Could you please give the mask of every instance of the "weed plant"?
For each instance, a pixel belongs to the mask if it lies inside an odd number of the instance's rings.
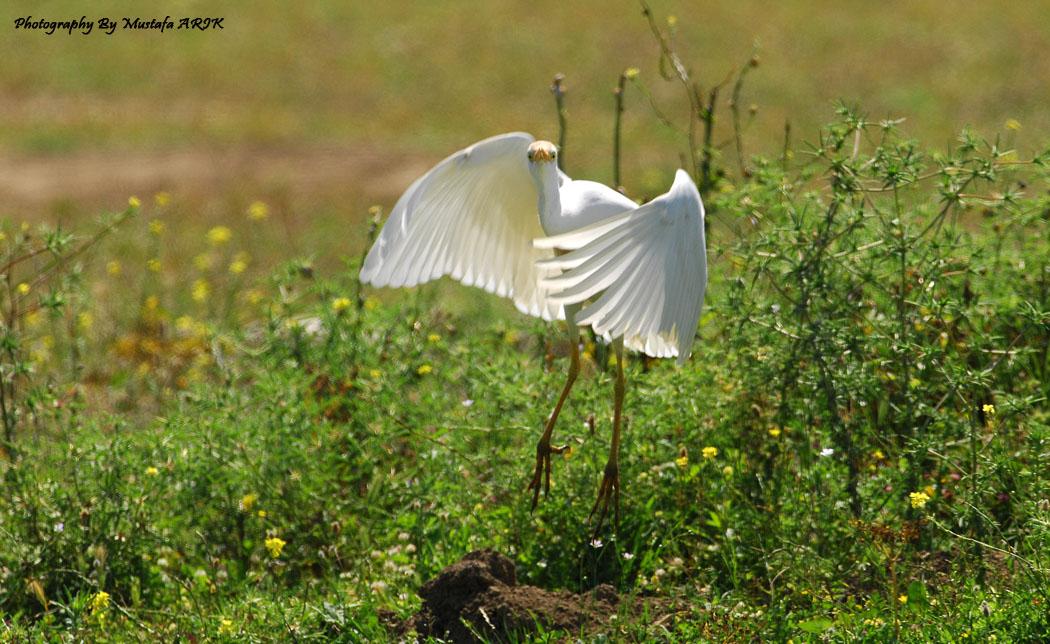
[[[547,633],[536,637],[586,641],[1041,642],[1050,637],[1046,599],[1050,594],[1050,417],[1050,204],[1046,153],[1024,158],[1001,142],[966,130],[951,150],[931,151],[902,135],[896,122],[871,120],[846,105],[813,145],[769,157],[743,158],[738,117],[725,147],[712,146],[717,90],[698,91],[664,38],[670,78],[691,92],[689,163],[704,188],[712,217],[711,284],[692,359],[684,366],[632,357],[622,460],[623,492],[620,527],[592,539],[586,521],[608,447],[613,389],[596,345],[585,343],[583,376],[562,413],[559,432],[571,447],[554,467],[554,489],[532,516],[525,491],[536,434],[561,386],[567,351],[559,326],[512,315],[493,320],[448,311],[431,285],[384,300],[355,281],[363,248],[349,250],[345,271],[322,275],[307,258],[267,267],[251,265],[250,248],[270,234],[261,203],[247,213],[243,230],[207,225],[176,244],[167,198],[86,256],[97,260],[83,272],[60,260],[81,247],[64,233],[14,241],[9,258],[52,257],[24,279],[31,292],[55,285],[40,305],[67,332],[50,357],[25,358],[44,331],[22,324],[32,307],[17,299],[23,279],[8,271],[4,394],[17,410],[0,467],[0,641],[381,642],[412,638],[401,622],[419,608],[418,585],[473,548],[491,547],[516,559],[520,582],[581,592],[605,582],[649,608],[617,617],[605,634]],[[95,318],[92,335],[75,333],[86,311]],[[70,386],[81,387],[75,405],[54,394]]]

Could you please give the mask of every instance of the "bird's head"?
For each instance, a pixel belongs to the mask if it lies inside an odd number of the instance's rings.
[[[539,140],[531,143],[528,149],[528,158],[531,163],[548,162],[555,163],[557,156],[557,149],[555,145],[548,141]]]

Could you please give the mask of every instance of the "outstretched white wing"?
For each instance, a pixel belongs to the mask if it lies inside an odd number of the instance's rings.
[[[542,278],[558,274],[558,270],[539,266],[537,261],[554,256],[551,250],[532,247],[531,240],[543,235],[537,212],[538,191],[528,169],[527,151],[534,138],[527,133],[509,133],[486,139],[448,157],[411,185],[398,201],[379,236],[366,257],[360,273],[360,281],[378,286],[409,287],[447,275],[461,282],[512,299],[519,311],[548,320],[564,317],[562,305],[550,302],[538,284]]]
[[[627,347],[655,357],[677,356],[679,365],[689,357],[700,317],[707,279],[704,209],[696,186],[685,171],[679,170],[669,192],[634,210],[564,235],[535,240],[533,245],[543,248],[577,248],[567,254],[540,262],[541,266],[566,270],[561,275],[543,280],[540,284],[549,288],[548,299],[559,304],[581,303],[599,294],[596,300],[585,306],[575,319],[579,325],[592,325],[596,333],[608,338],[623,336]]]

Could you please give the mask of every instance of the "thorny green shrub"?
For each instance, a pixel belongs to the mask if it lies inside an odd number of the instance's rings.
[[[1042,479],[1047,467],[1050,317],[1050,199],[1046,195],[1048,153],[1028,159],[968,131],[949,153],[928,153],[898,134],[895,122],[871,123],[855,110],[840,107],[840,120],[826,129],[802,166],[785,171],[786,160],[754,159],[753,181],[716,198],[719,207],[735,213],[740,240],[721,249],[726,275],[718,334],[727,344],[728,395],[716,406],[714,426],[722,446],[738,446],[744,474],[729,495],[750,510],[743,542],[756,545],[747,568],[765,571],[758,582],[773,599],[792,571],[804,574],[831,596],[860,595],[864,587],[898,574],[885,556],[871,568],[861,556],[865,529],[917,527],[907,545],[909,574],[932,581],[925,557],[971,558],[979,580],[988,572],[987,556],[1006,556],[1005,568],[1046,583],[1045,527],[1031,531],[1045,519]],[[814,561],[824,561],[823,576],[812,577]]]

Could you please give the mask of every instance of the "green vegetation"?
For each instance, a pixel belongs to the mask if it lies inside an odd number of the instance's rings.
[[[470,549],[487,546],[515,557],[523,582],[580,591],[604,581],[633,596],[680,600],[673,622],[626,621],[604,635],[612,641],[754,639],[808,641],[1039,641],[1046,636],[1050,510],[1047,506],[1050,289],[1048,202],[1045,195],[1046,156],[1024,159],[968,132],[950,152],[925,152],[893,129],[844,108],[806,160],[755,158],[749,182],[721,186],[708,201],[725,226],[711,249],[715,275],[693,360],[682,370],[667,362],[631,360],[623,466],[625,487],[620,528],[592,544],[585,520],[606,450],[611,401],[609,376],[589,359],[587,374],[563,413],[560,433],[575,449],[556,465],[553,495],[530,517],[524,492],[537,429],[561,383],[564,348],[558,327],[512,315],[499,320],[459,319],[442,309],[431,286],[384,304],[354,283],[355,266],[324,276],[300,262],[276,270],[243,298],[232,231],[212,228],[198,270],[216,272],[179,290],[160,291],[150,274],[121,290],[147,297],[135,320],[112,320],[125,334],[110,342],[110,387],[156,398],[157,418],[97,412],[83,384],[67,400],[59,368],[20,371],[15,378],[50,382],[5,446],[0,593],[6,641],[154,641],[158,637],[222,641],[385,641],[391,615],[406,617],[419,605],[413,589]],[[75,344],[65,307],[35,326],[11,327],[20,346],[31,346],[50,323],[54,350]],[[141,216],[108,242],[156,248],[164,227]]]
[[[322,3],[308,9],[271,0],[228,18],[229,32],[189,37],[117,34],[85,56],[86,39],[19,33],[2,43],[0,78],[16,99],[0,105],[1,144],[30,152],[209,142],[375,141],[429,156],[449,152],[449,131],[462,143],[515,126],[555,139],[553,100],[543,90],[555,70],[568,73],[568,171],[594,178],[619,167],[631,194],[650,196],[666,187],[679,154],[703,187],[709,214],[711,281],[693,357],[684,367],[634,356],[629,359],[620,523],[592,539],[587,519],[608,451],[613,386],[599,347],[586,342],[583,373],[558,421],[557,438],[574,448],[554,464],[554,489],[531,516],[526,492],[539,430],[563,382],[567,351],[560,326],[526,318],[498,298],[444,282],[395,293],[362,290],[355,275],[374,230],[362,197],[303,205],[287,194],[145,194],[75,230],[4,221],[0,228],[0,642],[384,642],[405,639],[420,585],[472,549],[488,547],[514,558],[521,583],[582,593],[606,582],[649,612],[621,616],[600,633],[540,633],[522,641],[1039,642],[1050,640],[1050,500],[1050,154],[1027,136],[1047,115],[1031,111],[1044,70],[1014,67],[1043,37],[1027,31],[1014,51],[952,50],[941,37],[977,25],[990,36],[1008,30],[989,11],[1023,22],[1026,10],[908,3],[911,29],[975,76],[916,76],[901,86],[908,46],[871,54],[897,37],[874,4],[834,33],[799,9],[736,2],[748,16],[772,12],[761,61],[737,46],[743,20],[724,6],[666,21],[667,6],[654,6],[651,35],[643,21],[579,30],[614,15],[606,3],[581,3],[571,17],[556,3],[539,4],[553,18],[536,26],[517,5],[487,4],[468,14],[449,2],[406,14],[401,7]],[[866,89],[918,119],[915,129],[840,103],[831,124],[817,128],[830,99]],[[842,37],[857,46],[847,84],[815,91],[814,52],[841,51]],[[612,106],[601,102],[620,74],[624,106],[622,159],[610,159]],[[998,97],[988,79],[1014,87],[1011,121],[993,109]],[[949,144],[945,121],[962,117],[1002,136],[965,130]],[[226,87],[226,65],[239,67],[243,89]],[[510,20],[524,26],[509,37],[488,27]],[[55,0],[33,12],[68,12],[72,3]],[[34,216],[67,215],[83,207],[73,202]],[[71,96],[75,110],[35,109]],[[104,11],[135,12],[139,4],[113,1]],[[151,59],[136,59],[146,37],[157,47]],[[804,64],[776,61],[792,45]],[[126,117],[120,127],[106,113],[116,105]],[[455,72],[467,57],[477,69]]]

